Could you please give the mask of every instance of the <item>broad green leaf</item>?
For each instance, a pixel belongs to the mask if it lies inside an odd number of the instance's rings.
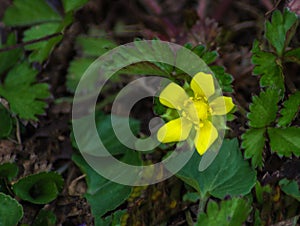
[[[0,193],[0,226],[16,226],[23,216],[23,209],[21,205],[14,199],[11,196]]]
[[[17,176],[18,172],[18,166],[14,163],[4,163],[0,165],[0,178],[5,178],[9,181],[11,181]]]
[[[233,78],[230,74],[226,73],[224,68],[220,66],[210,66],[210,68],[214,74],[219,84],[219,85],[223,92],[233,92],[232,86]]]
[[[298,200],[300,203],[300,189],[298,184],[297,181],[293,180],[282,179],[279,183],[280,186],[282,191]]]
[[[76,59],[71,62],[69,67],[68,70],[67,79],[67,83],[66,81],[67,88],[70,92],[74,93],[79,82],[84,73],[87,69],[94,61],[96,59],[90,58],[78,58],[80,59]]]
[[[245,150],[245,158],[251,158],[251,162],[253,167],[258,167],[256,166],[262,167],[263,165],[263,159],[262,157],[266,139],[265,137],[265,133],[266,129],[264,128],[257,129],[253,128],[251,128],[245,132],[242,136],[242,146]]]
[[[248,116],[249,121],[249,125],[254,128],[262,128],[269,125],[273,122],[275,121],[277,112],[278,112],[278,108],[277,104],[279,101],[279,94],[277,90],[275,89],[267,89],[266,91],[262,91],[259,96],[253,96],[252,101],[252,102],[249,107],[250,111],[247,116]]]
[[[88,57],[93,57],[97,58],[117,46],[114,42],[108,39],[104,38],[97,37],[79,36],[76,40],[76,45],[79,46],[83,53],[83,56]]]
[[[284,56],[285,61],[290,62],[294,62],[298,64],[300,64],[300,48],[296,48],[294,49],[293,49],[289,51],[286,52]]]
[[[96,124],[97,130],[103,144],[108,151],[113,155],[124,154],[129,151],[132,151],[128,147],[124,146],[119,140],[115,134],[114,129],[111,122],[111,115],[106,115],[102,112],[96,112]],[[88,153],[92,155],[97,156],[98,150],[94,140],[89,138],[94,137],[90,133],[88,128],[82,128],[82,134],[81,138],[86,144],[86,150],[80,150],[86,153]],[[128,118],[112,115],[113,119],[117,126],[118,131],[122,134],[124,134],[124,139],[131,139],[125,136],[128,132],[125,127],[128,123]],[[135,136],[140,130],[140,122],[134,119],[130,119],[129,122],[132,132]]]
[[[256,75],[261,75],[260,84],[261,87],[275,87],[280,90],[283,93],[285,89],[284,84],[284,79],[281,66],[277,64],[277,57],[273,54],[269,52],[262,51],[257,40],[255,40],[253,46],[251,53],[252,51],[252,62],[255,66],[253,70],[253,74]]]
[[[71,0],[73,1],[67,0],[62,0],[63,5],[64,7],[64,11],[67,12],[74,10],[76,10],[83,6],[84,5],[89,1],[87,0]]]
[[[12,131],[13,125],[12,119],[8,110],[0,103],[0,135],[0,139],[3,138],[8,137]]]
[[[285,9],[283,14],[278,10],[274,11],[273,15],[272,16],[272,22],[267,21],[266,24],[266,34],[265,32],[266,37],[270,43],[276,50],[277,54],[281,57],[284,52],[285,48],[289,44],[290,40],[294,33],[292,32],[288,32],[292,29],[294,29],[297,24],[298,19],[296,14],[292,12],[291,12],[287,9]]]
[[[18,60],[20,57],[22,53],[22,49],[18,48],[16,49],[15,49],[3,52],[0,52],[0,76],[1,76],[3,72],[4,72],[14,65]],[[12,33],[8,35],[8,36],[5,44],[2,43],[3,40],[1,40],[0,44],[0,48],[3,48],[9,46],[14,46],[12,45],[16,44],[16,38],[15,34]]]
[[[251,204],[248,200],[246,200],[239,198],[233,198],[233,199],[221,201],[220,208],[216,202],[211,200],[208,204],[207,209],[207,213],[200,213],[197,222],[196,226],[235,226],[242,225],[247,219],[252,209]]]
[[[56,217],[54,213],[52,211],[41,209],[37,216],[36,217],[32,225],[33,226],[55,226],[56,224]]]
[[[300,156],[300,135],[299,137],[300,132],[300,128],[296,127],[289,127],[287,128],[268,128],[268,133],[270,140],[270,144],[272,151],[276,152],[281,155],[286,156],[290,156],[293,154],[297,155],[295,156]]]
[[[99,226],[102,225],[103,220],[100,218],[109,211],[113,210],[124,202],[129,197],[132,190],[132,187],[119,184],[113,182],[103,177],[93,170],[85,161],[80,155],[76,154],[72,156],[72,159],[75,163],[81,170],[86,176],[86,180],[88,188],[85,196],[91,206],[93,216],[95,217],[95,225]]]
[[[64,180],[60,174],[53,172],[41,172],[43,173],[33,174],[26,177],[22,178],[13,185],[13,190],[16,195],[20,198],[26,201],[36,204],[45,204],[50,202],[57,198],[63,187]]]
[[[21,118],[27,120],[37,120],[36,115],[44,114],[44,108],[48,105],[41,100],[49,97],[48,85],[44,83],[38,84],[32,84],[35,82],[35,78],[38,72],[32,68],[28,63],[24,62],[16,66],[10,70],[2,86],[0,86],[0,96],[2,96],[9,102],[11,110]]]
[[[249,193],[251,189],[255,184],[256,180],[256,172],[249,166],[248,162],[244,160],[238,145],[238,141],[234,139],[232,140],[224,140],[221,148],[217,156],[210,166],[205,170],[199,173],[198,168],[201,158],[199,154],[195,152],[191,159],[189,161],[176,175],[185,182],[197,190],[201,195],[203,197],[209,194],[215,197],[222,199],[228,195],[233,196],[244,195]]]
[[[3,20],[6,26],[25,26],[32,25],[45,22],[57,21],[61,21],[62,17],[57,13],[43,0],[38,1],[34,0],[14,0],[13,3],[5,12]]]
[[[296,117],[299,110],[300,104],[300,91],[297,91],[297,92],[289,96],[289,99],[284,102],[284,107],[280,112],[280,113],[282,116],[283,117],[279,118],[278,123],[279,126],[288,126],[293,120]]]

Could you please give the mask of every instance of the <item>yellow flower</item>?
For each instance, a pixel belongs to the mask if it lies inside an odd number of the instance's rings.
[[[220,96],[213,99],[213,94],[216,92],[212,75],[201,72],[198,72],[193,78],[190,84],[190,88],[192,89],[194,95],[191,97],[188,96],[184,89],[175,83],[170,83],[160,94],[159,99],[162,104],[170,108],[175,109],[179,112],[180,117],[168,122],[159,129],[157,134],[157,138],[160,142],[165,143],[182,141],[187,139],[193,128],[197,131],[194,140],[195,147],[200,155],[203,155],[218,137],[218,132],[212,122],[212,116],[217,115],[225,115],[233,109],[234,105],[231,97]]]

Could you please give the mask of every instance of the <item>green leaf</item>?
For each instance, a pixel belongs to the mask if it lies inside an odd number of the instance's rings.
[[[285,192],[286,194],[291,196],[296,199],[300,202],[300,189],[298,184],[295,180],[291,180],[284,179],[280,180],[279,184],[281,188],[281,190]]]
[[[63,5],[64,7],[64,11],[67,12],[79,9],[81,7],[87,3],[89,1],[87,0],[71,0],[73,1],[67,0],[62,0]]]
[[[118,46],[112,41],[105,38],[96,37],[80,36],[76,39],[76,45],[80,47],[82,49],[83,55],[83,56],[88,57],[93,57],[97,58],[110,50]]]
[[[63,179],[61,175],[57,173],[53,172],[41,172],[43,173],[33,174],[23,178],[16,182],[13,186],[13,190],[16,195],[22,199],[30,202],[36,204],[45,204],[50,202],[57,198],[58,194],[62,191],[63,185]]]
[[[288,62],[294,62],[298,64],[300,64],[300,48],[296,48],[294,49],[293,49],[289,51],[286,52],[284,58],[285,61]]]
[[[199,226],[221,226],[219,225],[226,226],[232,226],[243,225],[243,224],[247,219],[252,209],[251,204],[249,201],[239,198],[232,198],[234,199],[223,201],[222,201],[219,208],[218,204],[214,201],[210,201],[208,204],[207,209],[207,214],[203,213],[199,214],[198,220],[196,225]]]
[[[1,124],[0,131],[0,139],[3,138],[8,137],[12,131],[13,125],[12,119],[8,110],[0,103],[0,126]]]
[[[256,75],[261,75],[260,84],[261,87],[274,87],[284,92],[285,89],[284,84],[284,79],[281,66],[277,63],[277,57],[273,54],[269,52],[262,51],[257,40],[255,40],[253,46],[251,53],[252,51],[252,62],[255,66],[253,70],[253,74]]]
[[[214,60],[215,62],[218,56],[218,53],[215,51],[208,51],[206,47],[203,45],[199,45],[195,47],[191,50],[200,57],[206,64],[210,64],[214,62]],[[186,47],[189,49],[191,49],[191,47]]]
[[[5,178],[9,181],[11,181],[17,176],[18,172],[18,166],[14,163],[4,163],[0,165],[0,178]]]
[[[272,187],[271,189],[270,185],[261,186],[260,182],[258,180],[255,186],[255,191],[257,202],[262,205],[263,205],[264,201],[264,197],[265,193],[266,193],[270,194],[272,191]]]
[[[269,125],[273,122],[275,121],[277,112],[278,112],[278,108],[277,104],[279,101],[279,94],[277,90],[275,89],[267,89],[266,92],[262,91],[259,96],[255,96],[252,98],[252,102],[249,107],[250,111],[247,116],[248,116],[249,121],[249,125],[254,128],[262,128]]]
[[[90,58],[79,58],[81,59],[76,59],[71,62],[69,67],[68,70],[67,79],[67,83],[66,81],[67,88],[70,92],[74,93],[79,82],[84,73],[87,69],[94,61],[96,59]]]
[[[35,116],[44,113],[44,109],[47,105],[46,103],[40,100],[47,98],[50,94],[48,90],[48,85],[44,83],[38,84],[33,84],[35,81],[35,77],[38,72],[30,67],[28,63],[24,62],[16,66],[10,70],[2,86],[0,86],[0,96],[2,96],[8,101],[10,105],[11,111],[19,115],[20,118],[27,120],[38,120]]]
[[[296,127],[289,127],[287,128],[268,128],[268,133],[270,140],[270,144],[272,151],[276,152],[281,155],[288,156],[292,156],[290,155],[294,154],[299,157],[300,153],[300,138],[299,136],[300,132],[300,128]]]
[[[279,118],[278,123],[279,126],[288,126],[293,120],[296,117],[299,110],[300,104],[300,91],[297,91],[297,92],[289,96],[289,99],[284,102],[284,107],[280,112],[280,113],[282,116],[283,117]]]
[[[56,224],[56,217],[54,213],[52,211],[41,209],[37,216],[36,217],[32,225],[33,226],[55,226]]]
[[[44,22],[59,21],[62,19],[59,14],[54,11],[44,0],[39,1],[33,0],[14,0],[13,3],[5,12],[3,20],[6,26],[24,26],[36,24]]]
[[[208,194],[221,199],[228,195],[233,196],[244,195],[249,193],[251,189],[255,184],[256,180],[256,174],[254,170],[250,168],[248,162],[243,159],[241,152],[239,148],[237,138],[232,140],[224,140],[221,148],[217,156],[210,166],[205,171],[199,172],[198,168],[201,158],[199,154],[195,152],[191,159],[189,161],[176,175],[185,182],[197,190],[201,194],[202,198]]]
[[[233,92],[232,84],[233,80],[233,78],[230,74],[226,73],[224,68],[220,66],[210,66],[210,68],[214,74],[219,84],[219,85],[223,92]]]
[[[0,77],[1,75],[1,74],[16,64],[22,53],[22,49],[19,48],[7,51],[5,51],[0,53]],[[5,44],[2,44],[2,42],[0,42],[0,48],[3,48],[8,46],[12,46],[16,44],[16,35],[12,33],[8,35],[7,40]]]
[[[114,122],[115,122],[120,133],[124,135],[123,139],[126,139],[126,135],[128,132],[125,127],[128,123],[128,118],[114,115],[106,115],[102,112],[96,112],[96,125],[99,136],[101,139],[101,141],[107,150],[113,155],[124,154],[129,151],[131,153],[131,149],[123,145],[119,140],[115,134],[114,129],[112,126],[111,119],[113,118]],[[97,156],[98,151],[97,146],[94,140],[90,139],[93,135],[91,135],[89,128],[82,128],[82,134],[81,138],[86,144],[86,150],[80,150],[86,153],[88,153],[92,155]],[[133,134],[136,135],[140,130],[140,122],[134,119],[130,119],[129,124]],[[131,138],[128,137],[127,141]]]
[[[251,128],[245,132],[242,136],[242,145],[241,147],[245,149],[245,158],[249,159],[250,158],[251,158],[251,162],[253,167],[258,167],[256,166],[262,167],[263,165],[263,159],[262,157],[265,144],[265,133],[266,129],[265,128],[257,129]]]
[[[137,75],[148,75],[165,76],[169,75],[168,68],[164,67],[167,65],[162,63],[143,62],[139,62],[141,63],[132,64],[128,66],[121,69],[118,73],[118,74]]]
[[[196,192],[189,192],[185,194],[184,193],[183,200],[184,201],[194,202],[194,203],[198,201],[200,198],[199,194]]]
[[[103,225],[101,217],[109,211],[113,210],[127,200],[131,193],[132,189],[131,187],[115,183],[103,177],[93,170],[85,161],[80,155],[76,154],[72,156],[72,159],[75,163],[81,170],[86,176],[86,180],[88,188],[85,196],[91,206],[93,216],[95,217],[95,225],[100,226],[98,225]]]
[[[95,226],[105,226],[109,225],[114,226],[120,226],[121,224],[122,217],[125,213],[126,215],[126,210],[119,210],[117,211],[116,211],[112,214],[104,219],[105,220],[101,219],[97,219],[96,217],[96,222]]]
[[[16,200],[9,196],[2,193],[0,193],[0,226],[16,226],[23,216],[23,209],[22,207]]]
[[[58,35],[49,39],[25,46],[25,50],[30,50],[34,51],[29,55],[30,62],[37,62],[41,63],[45,60],[46,60],[56,44],[62,39],[62,35]],[[34,26],[24,32],[24,36],[23,41],[26,42],[37,39],[42,38],[49,35],[52,35],[60,31],[60,23],[54,23],[52,22]]]
[[[276,49],[277,54],[281,57],[284,52],[285,48],[289,44],[291,37],[295,33],[289,32],[293,27],[295,30],[295,26],[297,26],[297,23],[298,19],[296,14],[292,12],[290,12],[286,7],[283,14],[278,10],[274,11],[273,15],[272,16],[272,22],[267,21],[266,24],[266,31],[265,35],[268,40],[272,46]]]

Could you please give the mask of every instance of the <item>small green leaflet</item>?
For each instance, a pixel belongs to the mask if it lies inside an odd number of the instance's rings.
[[[102,37],[78,36],[76,40],[76,45],[79,50],[80,48],[82,52],[84,57],[95,57],[95,59],[102,55],[108,51],[118,46],[117,45],[117,44],[110,40]]]
[[[25,49],[33,51],[29,56],[30,62],[37,62],[41,63],[45,60],[46,60],[52,50],[57,43],[62,39],[62,35],[58,35],[50,39],[25,46]],[[34,26],[28,29],[24,32],[24,36],[23,41],[26,42],[44,37],[48,35],[52,35],[60,31],[60,23],[45,23],[43,24]]]
[[[104,218],[106,219],[101,219],[101,218],[96,216],[95,221],[95,226],[108,226],[106,225],[118,226],[122,225],[121,222],[123,215],[126,214],[127,211],[125,210],[117,210],[110,215],[106,217]]]
[[[251,53],[252,51],[252,62],[255,66],[253,70],[253,74],[256,75],[261,75],[260,84],[261,87],[274,87],[278,88],[282,92],[285,90],[284,85],[284,79],[281,66],[277,64],[277,56],[276,56],[272,53],[263,51],[260,47],[258,41],[256,40],[255,39]]]
[[[300,203],[300,191],[299,186],[297,182],[298,181],[292,180],[282,179],[279,183],[280,186],[282,191],[298,200]]]
[[[242,148],[246,149],[245,150],[245,158],[252,158],[251,161],[253,167],[258,167],[256,166],[262,167],[263,165],[263,160],[262,156],[265,144],[265,136],[264,136],[266,129],[264,128],[257,129],[253,128],[249,128],[242,136],[242,140],[243,140],[242,144]]]
[[[62,0],[63,6],[64,6],[64,10],[66,13],[70,11],[79,9],[81,7],[89,1],[87,0],[71,0],[73,1],[67,0]]]
[[[210,65],[209,68],[211,69],[215,76],[219,84],[223,91],[224,92],[233,92],[232,85],[233,78],[230,74],[226,73],[224,67],[219,66],[215,65]],[[191,44],[188,43],[184,45],[184,46],[192,51],[196,54],[207,64],[211,64],[215,62],[219,55],[216,51],[210,51],[203,45],[199,45],[193,48]]]
[[[196,54],[203,60],[204,60],[206,64],[210,64],[216,61],[217,57],[218,57],[218,53],[215,51],[208,51],[208,49],[203,45],[199,45],[191,49],[192,48],[186,45],[184,46],[190,49]]]
[[[278,55],[278,56],[282,56],[291,39],[294,35],[297,24],[298,19],[295,13],[291,12],[286,8],[283,14],[278,10],[275,11],[272,16],[272,22],[267,21],[266,24],[266,31],[265,35],[267,39],[270,43],[275,49]]]
[[[278,121],[278,125],[283,127],[284,126],[288,126],[297,115],[300,105],[300,91],[297,91],[297,92],[289,96],[289,99],[284,102],[284,107],[280,112],[280,113],[282,116]]]
[[[265,91],[262,91],[259,96],[255,96],[252,98],[252,102],[249,107],[250,111],[247,116],[248,116],[249,121],[249,125],[254,128],[262,128],[269,125],[273,122],[275,121],[277,112],[278,112],[278,108],[277,104],[279,101],[279,93],[276,89],[272,89],[270,88]]]
[[[14,65],[15,65],[22,53],[22,50],[20,49],[12,49],[14,50],[5,51],[0,53],[0,75]],[[4,43],[3,45],[1,41],[5,41],[3,40],[0,41],[0,48],[2,48],[16,44],[17,39],[15,34],[13,33],[12,33],[8,35],[5,45]]]
[[[220,66],[214,65],[215,66],[210,66],[210,68],[214,74],[218,82],[220,87],[221,87],[223,92],[233,92],[233,90],[232,86],[233,78],[230,74],[226,73],[224,68]]]
[[[27,120],[37,120],[36,115],[44,114],[44,109],[47,105],[44,101],[40,101],[50,96],[48,89],[48,85],[44,83],[38,84],[34,84],[36,81],[35,77],[39,71],[34,70],[28,63],[24,62],[14,67],[14,68],[9,71],[4,83],[0,88],[0,96],[2,96],[9,102],[11,110],[21,118]]]
[[[207,209],[207,213],[200,213],[198,217],[198,220],[196,226],[218,226],[222,225],[231,226],[243,225],[243,224],[247,219],[252,209],[251,204],[249,201],[241,198],[233,198],[233,199],[221,201],[220,208],[216,202],[211,200],[208,204]]]
[[[99,37],[79,36],[76,40],[76,48],[80,56],[74,59],[70,64],[68,69],[67,80],[67,88],[70,92],[74,93],[79,82],[84,73],[88,68],[98,57],[117,46],[115,43],[107,39]],[[94,31],[91,28],[90,32]]]
[[[281,155],[289,157],[293,154],[297,155],[295,156],[300,156],[300,135],[299,137],[300,132],[300,128],[298,127],[289,127],[287,128],[270,128],[268,129],[268,133],[270,140],[270,144],[272,151],[276,152]]]
[[[284,58],[286,62],[294,62],[298,64],[300,64],[300,48],[296,48],[294,49],[293,49],[285,53]]]
[[[14,0],[13,3],[5,12],[3,20],[6,26],[25,26],[42,23],[44,22],[59,21],[63,18],[57,13],[43,0],[38,1],[34,0]]]

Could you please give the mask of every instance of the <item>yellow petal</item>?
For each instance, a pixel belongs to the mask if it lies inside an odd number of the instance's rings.
[[[218,136],[218,132],[217,130],[210,121],[206,121],[197,134],[195,139],[194,142],[197,150],[200,155],[203,155],[211,145],[217,138]]]
[[[170,83],[169,85],[165,87],[163,91],[160,93],[159,98],[160,102],[164,105],[170,108],[174,108],[180,110],[183,108],[183,102],[189,98],[184,89],[175,83]]]
[[[211,95],[213,95],[215,91],[214,82],[213,78],[211,74],[207,74],[202,72],[198,72],[193,78],[190,85],[191,85],[191,89],[193,90],[195,96],[199,95],[200,96],[206,96],[207,100]]]
[[[160,142],[165,143],[181,141],[186,140],[189,135],[190,132],[192,127],[192,123],[189,121],[183,118],[179,118],[172,120],[164,125],[159,129],[157,134],[157,138]]]
[[[233,109],[234,105],[234,104],[231,97],[220,96],[222,97],[218,97],[211,102],[209,104],[212,110],[212,115],[224,115],[231,111]]]

